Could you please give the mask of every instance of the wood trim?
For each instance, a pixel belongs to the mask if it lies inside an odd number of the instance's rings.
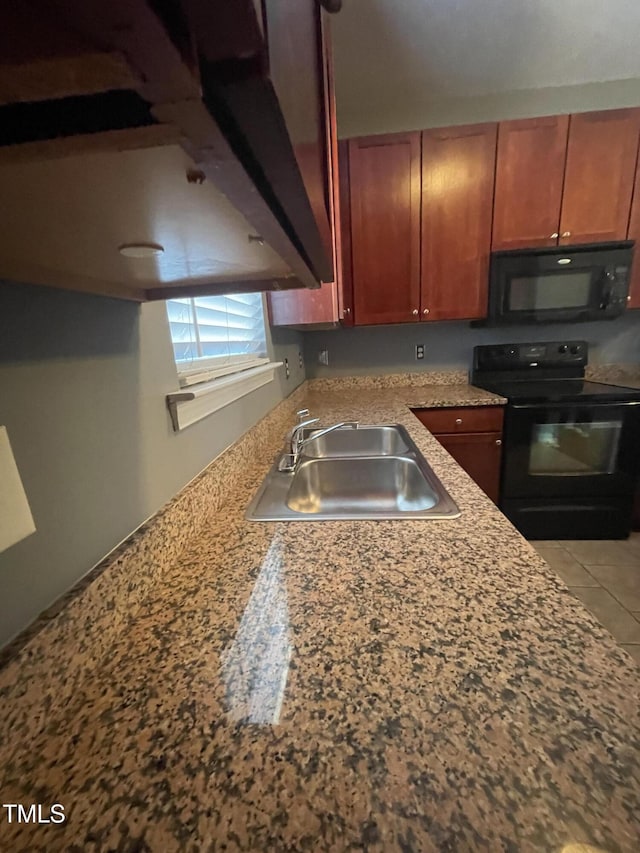
[[[181,0],[190,23],[192,32],[197,34],[198,49],[203,59],[208,62],[217,62],[242,57],[246,59],[259,56],[266,66],[268,53],[265,38],[263,16],[257,13],[262,3],[251,0],[235,0],[231,3],[227,0]]]
[[[221,130],[200,101],[185,101],[172,104],[165,104],[154,107],[153,111],[158,119],[179,128],[185,139],[182,146],[206,175],[242,213],[254,228],[291,268],[292,275],[300,281],[299,286],[318,288],[319,283],[302,258],[298,249],[263,197],[256,189],[255,185],[243,165],[235,156]]]
[[[18,163],[36,160],[49,160],[107,151],[122,151],[142,149],[181,143],[185,139],[177,127],[169,124],[155,124],[142,127],[80,135],[0,147],[0,164],[9,163]]]
[[[173,284],[161,287],[148,288],[143,291],[145,299],[151,301],[175,298],[214,295],[230,293],[240,293],[263,292],[271,290],[277,291],[303,287],[302,283],[295,277],[282,278],[254,279],[216,281],[206,284],[200,284],[192,285],[188,283],[180,284]]]
[[[108,4],[102,0],[52,0],[51,7],[56,8],[61,20],[72,20],[74,29],[107,52],[117,51],[123,54],[131,68],[135,70],[139,84],[136,88],[140,95],[152,103],[168,102],[200,97],[200,86],[199,81],[175,45],[163,23],[147,0],[109,0]]]
[[[147,298],[144,288],[118,281],[89,278],[66,270],[56,270],[22,259],[16,262],[4,256],[0,261],[0,277],[8,281],[21,282],[25,284],[41,285],[104,296],[119,298],[137,302],[144,302]]]
[[[345,139],[338,142],[338,157],[339,165],[338,184],[340,203],[340,218],[339,222],[340,232],[341,250],[338,262],[341,268],[341,286],[338,290],[339,308],[339,317],[344,326],[354,326],[353,299],[353,281],[352,258],[350,191],[348,143]]]

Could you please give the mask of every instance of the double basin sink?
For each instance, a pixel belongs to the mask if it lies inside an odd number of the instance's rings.
[[[321,429],[307,429],[302,434],[302,449],[294,472],[279,471],[279,456],[247,509],[248,520],[269,521],[367,519],[433,519],[454,518],[460,515],[459,510],[413,442],[405,428],[398,424],[385,425],[360,425],[356,428],[339,428],[312,440],[313,434]]]

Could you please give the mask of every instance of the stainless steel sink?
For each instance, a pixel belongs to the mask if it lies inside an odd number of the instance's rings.
[[[459,510],[411,439],[404,427],[397,425],[365,426],[356,429],[338,429],[306,445],[295,472],[279,471],[277,459],[248,508],[247,519],[259,521],[378,519],[433,519],[454,518],[460,515]]]
[[[399,425],[359,425],[357,429],[338,429],[324,435],[313,441],[306,443],[319,430],[309,429],[303,431],[302,437],[304,442],[302,452],[303,456],[314,458],[363,456],[397,456],[409,452],[409,448]]]
[[[414,459],[403,457],[382,456],[378,458],[363,457],[357,458],[326,458],[307,461],[301,463],[294,477],[286,501],[288,507],[296,512],[337,516],[343,514],[392,514],[433,509],[438,499],[437,494],[423,475]]]

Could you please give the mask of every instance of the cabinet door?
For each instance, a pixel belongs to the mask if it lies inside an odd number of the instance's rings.
[[[356,325],[406,322],[418,319],[420,290],[420,133],[402,133],[349,140],[349,149],[354,320]]]
[[[632,266],[628,307],[633,308],[640,308],[640,160],[637,169],[628,234],[628,239],[636,241]]]
[[[557,245],[568,130],[568,116],[551,116],[540,118],[503,122],[499,125],[498,138],[492,249],[496,250]]]
[[[497,504],[499,496],[500,471],[502,444],[500,431],[491,433],[443,434],[434,436],[486,494]]]
[[[325,152],[327,159],[326,169],[329,179],[329,195],[327,203],[331,228],[333,274],[332,281],[322,283],[319,289],[293,289],[285,291],[274,291],[267,294],[270,325],[299,325],[336,324],[339,318],[339,300],[342,281],[340,260],[341,256],[338,151],[334,86],[329,21],[324,12],[321,18],[324,116],[327,140]]]
[[[560,244],[585,243],[625,239],[627,234],[640,131],[640,109],[627,109],[571,115],[560,229]]]
[[[482,124],[470,126],[439,129],[424,131],[422,138],[422,241],[421,320],[468,319],[486,316],[488,276],[497,133],[497,124]]]

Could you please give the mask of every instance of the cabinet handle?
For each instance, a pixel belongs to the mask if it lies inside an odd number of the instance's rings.
[[[428,315],[430,313],[430,309],[428,308],[423,309],[423,315]]]
[[[418,309],[413,309],[412,313],[415,317],[416,314],[417,316],[419,312]]]
[[[461,425],[462,423],[462,419],[460,418],[456,418],[455,420],[455,424],[457,425]]]
[[[495,442],[495,443],[497,446],[501,446],[502,445],[502,441],[501,439],[497,439]]]
[[[555,239],[559,237],[560,236],[558,232],[555,232],[550,235],[550,239]]]
[[[565,237],[569,237],[571,236],[571,232],[569,231],[564,231],[561,236],[564,238]]]

